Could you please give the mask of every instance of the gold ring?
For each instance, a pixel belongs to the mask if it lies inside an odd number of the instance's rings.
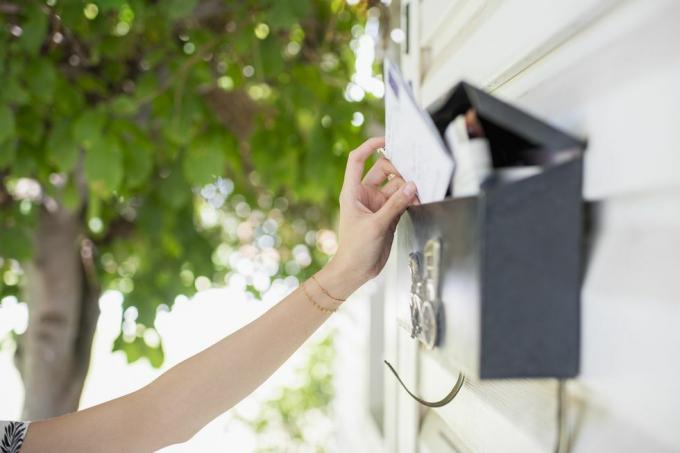
[[[387,176],[387,180],[389,181],[393,180],[396,176],[394,173],[389,173]]]

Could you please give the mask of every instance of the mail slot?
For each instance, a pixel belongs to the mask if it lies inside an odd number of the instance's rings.
[[[450,196],[443,200],[409,208],[398,226],[398,263],[410,263],[411,282],[401,278],[399,294],[411,294],[411,319],[401,323],[410,326],[411,333],[446,366],[479,378],[574,377],[579,371],[582,225],[582,155],[585,143],[466,83],[461,83],[428,111],[441,135],[455,117],[473,108],[486,133],[493,166],[492,174],[476,195],[462,197]]]

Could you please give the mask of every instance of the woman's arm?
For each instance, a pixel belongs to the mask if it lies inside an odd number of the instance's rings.
[[[388,256],[395,224],[400,215],[415,199],[415,188],[412,183],[406,184],[400,177],[388,178],[388,174],[398,174],[388,161],[381,157],[362,181],[363,165],[370,154],[384,143],[382,139],[371,139],[350,154],[340,201],[340,241],[338,252],[328,265],[316,274],[316,281],[309,280],[259,318],[212,346],[170,369],[149,385],[133,393],[85,410],[30,425],[22,452],[69,451],[152,451],[174,443],[186,441],[207,423],[236,404],[261,384],[329,317],[329,313],[316,307],[337,308],[337,299],[345,299],[356,289],[381,270]]]

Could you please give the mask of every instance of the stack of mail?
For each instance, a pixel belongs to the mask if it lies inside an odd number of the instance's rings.
[[[421,204],[444,199],[451,181],[455,161],[429,115],[418,106],[408,85],[403,79],[397,67],[385,59],[385,86],[386,142],[385,154],[399,171],[406,181],[414,181]]]
[[[386,59],[384,65],[385,72],[386,154],[405,179],[414,181],[421,204],[442,200],[450,189],[450,195],[458,197],[478,195],[481,186],[490,175],[493,167],[487,139],[482,136],[481,125],[472,109],[465,115],[460,115],[449,124],[442,137],[428,113],[421,109],[416,102],[409,86],[404,80],[397,67]],[[470,135],[468,130],[471,126],[477,134]]]

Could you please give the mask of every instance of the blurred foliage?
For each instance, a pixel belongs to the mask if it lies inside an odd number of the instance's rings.
[[[279,395],[263,403],[258,413],[248,417],[238,414],[236,418],[248,426],[257,434],[258,444],[256,452],[305,451],[324,452],[331,442],[332,432],[331,404],[333,397],[332,367],[334,362],[335,352],[332,333],[319,342],[311,345],[309,355],[304,366],[296,370],[297,385],[282,388]]]
[[[240,284],[257,296],[275,282],[294,276],[303,278],[323,264],[334,248],[330,235],[346,154],[365,137],[364,124],[353,119],[360,110],[370,122],[378,110],[370,95],[352,100],[345,94],[356,64],[352,45],[363,30],[369,4],[362,2],[350,7],[342,0],[232,0],[97,0],[26,0],[0,3],[0,278],[0,297],[19,294],[25,279],[20,265],[31,257],[36,220],[41,211],[66,207],[81,221],[83,243],[91,250],[101,290],[117,289],[125,294],[124,330],[114,347],[125,351],[130,362],[146,356],[157,367],[164,361],[161,342],[148,342],[158,308],[167,309],[178,295],[190,296],[196,289],[227,282]]]

